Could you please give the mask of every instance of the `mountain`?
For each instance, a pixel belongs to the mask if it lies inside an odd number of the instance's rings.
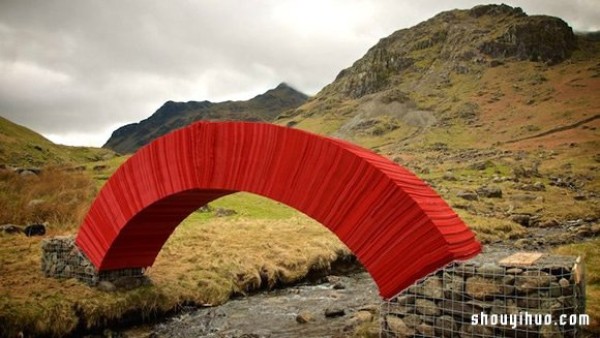
[[[598,33],[574,33],[571,27],[559,18],[541,15],[528,15],[520,9],[504,5],[484,5],[468,9],[443,12],[413,27],[399,30],[381,40],[349,67],[341,71],[333,82],[302,104],[305,97],[284,85],[277,87],[297,96],[286,108],[267,110],[257,100],[271,102],[266,93],[246,102],[211,103],[207,102],[167,103],[147,120],[116,130],[106,146],[121,152],[131,152],[156,137],[201,118],[261,119],[279,124],[345,139],[371,149],[407,167],[433,186],[473,228],[484,242],[520,238],[539,247],[551,239],[555,245],[573,238],[561,232],[550,237],[547,229],[533,231],[538,224],[556,224],[566,227],[571,220],[600,220],[600,95],[600,41]],[[260,118],[253,114],[261,111],[270,113]]]
[[[413,27],[397,31],[382,39],[353,64],[339,73],[335,80],[301,106],[277,116],[276,123],[345,139],[369,148],[409,168],[435,188],[473,229],[485,244],[509,239],[518,248],[547,250],[548,246],[578,241],[592,233],[583,230],[600,220],[600,69],[600,41],[598,33],[574,33],[570,26],[559,18],[541,15],[529,16],[520,9],[504,5],[482,5],[471,9],[446,11]],[[579,219],[584,220],[566,234],[562,229]]]
[[[0,116],[0,165],[5,165],[15,167],[20,167],[41,166],[49,164],[56,164],[79,163],[112,158],[115,154],[110,150],[97,148],[64,146],[55,144],[41,135],[27,128],[12,122]]]
[[[596,34],[575,34],[562,19],[546,16],[529,16],[520,9],[504,5],[483,5],[467,10],[454,10],[442,13],[411,28],[400,30],[381,40],[349,68],[342,70],[334,81],[297,109],[279,116],[278,123],[291,125],[351,140],[385,152],[399,152],[408,148],[417,149],[441,142],[454,147],[479,147],[502,143],[514,143],[533,148],[549,140],[542,135],[546,133],[567,142],[570,138],[569,130],[585,126],[590,128],[578,131],[577,140],[584,142],[597,140],[598,132],[592,129],[598,122],[600,99],[598,95],[600,70],[600,46]]]
[[[103,147],[111,149],[121,153],[132,153],[142,146],[171,131],[187,125],[199,120],[232,120],[255,121],[271,121],[282,112],[296,108],[305,102],[308,96],[281,82],[277,87],[246,101],[230,101],[215,103],[204,101],[175,102],[171,101],[167,102],[148,118],[140,122],[126,125],[116,130]]]

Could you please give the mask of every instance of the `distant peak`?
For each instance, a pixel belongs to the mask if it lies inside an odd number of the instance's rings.
[[[508,5],[504,4],[499,5],[495,4],[490,4],[486,5],[480,5],[476,6],[469,10],[470,14],[475,17],[479,17],[485,15],[497,16],[500,15],[506,15],[527,16],[520,7],[512,7]]]
[[[273,94],[277,93],[277,95],[281,94],[288,95],[297,95],[301,96],[305,99],[309,97],[308,96],[300,91],[291,86],[287,83],[285,82],[281,82],[278,86],[265,92],[264,94],[258,95],[259,96],[266,94]]]
[[[293,89],[292,87],[285,82],[281,82],[275,89],[284,89],[288,88]]]

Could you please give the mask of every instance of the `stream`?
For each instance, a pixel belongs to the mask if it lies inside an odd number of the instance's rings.
[[[221,337],[225,338],[244,337],[345,337],[352,333],[352,319],[355,313],[362,309],[373,310],[381,304],[376,286],[367,272],[361,272],[346,276],[328,276],[320,284],[303,284],[275,290],[256,293],[250,296],[231,300],[220,306],[189,311],[170,318],[161,323],[124,332],[127,337]],[[310,321],[300,324],[297,318],[300,313]]]
[[[369,274],[365,272],[346,272],[341,276],[328,276],[320,279],[319,283],[305,283],[269,291],[261,291],[245,297],[235,298],[220,306],[188,310],[159,323],[126,330],[122,336],[130,338],[188,337],[248,338],[277,337],[349,337],[354,331],[356,322],[355,314],[362,310],[372,311],[377,310],[381,303],[377,288]],[[486,251],[515,249],[519,243],[520,249],[539,251],[546,251],[551,247],[578,239],[582,221],[577,221],[575,225],[568,224],[568,228],[536,229],[520,240],[510,245],[503,243],[490,244],[485,247]],[[309,319],[304,323],[299,323],[300,319]]]

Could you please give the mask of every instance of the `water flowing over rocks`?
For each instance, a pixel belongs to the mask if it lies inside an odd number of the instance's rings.
[[[220,306],[212,308],[202,308],[186,313],[181,314],[153,327],[150,337],[228,337],[232,338],[251,337],[347,337],[352,335],[356,326],[362,323],[377,321],[376,313],[379,308],[380,299],[375,285],[367,273],[362,273],[323,279],[321,284],[303,284],[287,288],[258,293],[248,297],[234,299]],[[335,282],[346,284],[346,289],[334,289]],[[414,328],[409,332],[416,332]]]

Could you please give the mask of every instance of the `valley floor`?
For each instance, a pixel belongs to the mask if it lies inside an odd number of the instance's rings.
[[[31,335],[62,336],[71,332],[110,326],[130,318],[149,319],[179,311],[190,304],[212,306],[224,303],[232,297],[248,294],[255,290],[296,283],[314,271],[327,271],[333,262],[350,257],[348,249],[323,226],[285,206],[254,195],[240,193],[223,198],[210,204],[212,209],[196,211],[179,226],[164,247],[148,274],[154,284],[129,291],[105,292],[90,288],[74,279],[60,280],[45,278],[40,270],[41,237],[26,237],[21,234],[0,234],[0,336]],[[390,156],[419,175],[440,193],[486,245],[509,246],[527,250],[555,251],[560,253],[584,256],[587,268],[587,311],[592,319],[591,332],[600,332],[600,252],[597,173],[592,169],[598,159],[591,158],[584,151],[579,158],[575,149],[567,153],[559,151],[433,150],[419,153],[404,152],[402,156]],[[75,234],[79,216],[72,211],[85,211],[96,191],[124,158],[92,164],[82,173],[67,171],[46,176],[24,178],[8,174],[1,178],[2,223],[27,221],[9,217],[24,215],[50,218],[47,236]],[[64,206],[65,198],[83,203]]]

